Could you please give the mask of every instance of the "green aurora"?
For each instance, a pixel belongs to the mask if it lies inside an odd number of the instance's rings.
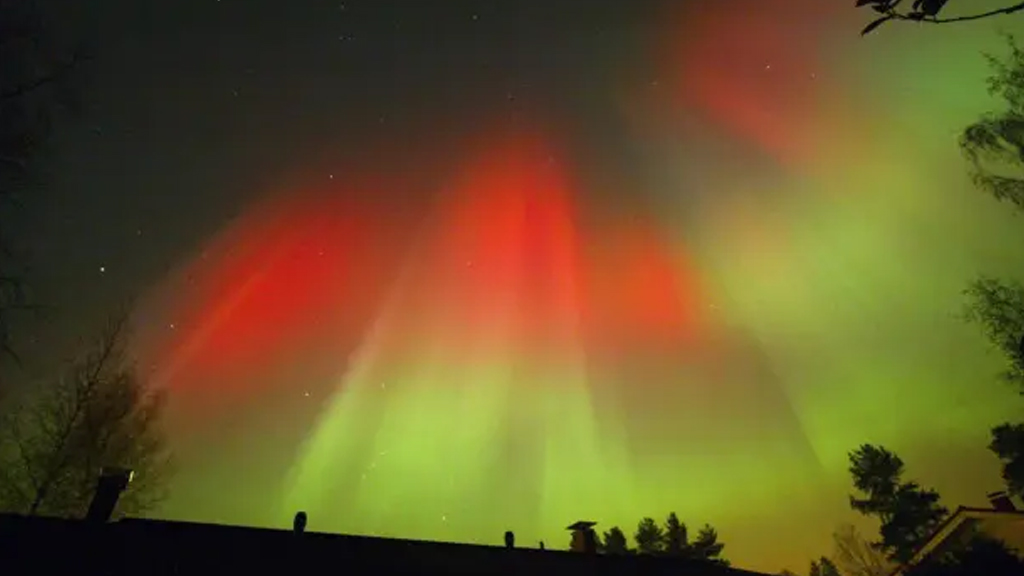
[[[516,165],[501,138],[472,149],[453,169],[455,185],[394,239],[388,266],[357,305],[361,320],[306,330],[317,344],[231,370],[193,357],[214,338],[196,327],[188,354],[152,335],[142,335],[174,393],[171,426],[183,465],[164,517],[285,527],[295,509],[306,509],[313,530],[494,543],[510,528],[522,543],[567,544],[564,526],[580,518],[631,529],[639,518],[677,512],[690,526],[711,522],[727,545],[724,553],[738,566],[774,571],[831,551],[831,531],[847,521],[875,530],[848,509],[847,451],[864,442],[881,443],[902,455],[914,477],[940,490],[948,506],[982,504],[986,492],[999,486],[997,462],[985,449],[990,426],[1021,415],[1021,399],[997,380],[1001,359],[960,315],[965,284],[978,274],[1021,277],[1024,233],[1017,214],[971,187],[956,141],[960,129],[997,103],[985,93],[986,52],[1004,49],[996,27],[1017,30],[1020,18],[940,28],[897,26],[857,39],[861,16],[851,9],[822,24],[813,79],[799,94],[809,105],[787,106],[796,93],[746,94],[786,120],[788,149],[782,151],[716,122],[715,110],[694,121],[677,104],[686,83],[676,78],[687,50],[701,50],[699,38],[665,59],[652,47],[649,66],[658,69],[662,90],[626,91],[619,102],[624,134],[644,160],[619,170],[566,159],[552,172],[531,156]],[[593,297],[602,313],[589,314],[580,291],[617,293],[630,262],[659,255],[669,266],[681,311],[666,312],[680,341],[655,333],[629,309],[612,318],[608,303],[660,301],[660,294]],[[209,304],[183,282],[230,266],[218,247],[244,241],[251,223],[244,218],[157,290],[145,307],[146,318],[198,318],[181,329],[210,324]],[[630,243],[634,228],[616,219],[634,208],[595,200],[603,186],[633,185],[645,200],[639,220],[655,239],[617,260],[612,247]],[[258,258],[260,274],[270,274],[285,256]],[[716,31],[742,40],[746,20]],[[738,39],[741,64],[762,57]],[[339,294],[323,324],[350,307]],[[785,19],[764,13],[757,24],[786,27]],[[235,395],[203,389],[201,384],[243,390]],[[481,187],[494,193],[496,206],[479,200]],[[355,269],[369,261],[356,253],[345,265]],[[601,341],[611,330],[640,330]]]

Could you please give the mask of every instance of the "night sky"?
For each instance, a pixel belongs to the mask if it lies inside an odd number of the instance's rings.
[[[1002,49],[996,26],[1015,31],[1020,17],[941,28],[893,26],[861,39],[864,17],[850,0],[512,1],[96,0],[56,4],[55,27],[90,42],[96,57],[80,70],[84,113],[58,122],[40,191],[24,200],[13,233],[27,255],[34,296],[47,309],[18,328],[25,367],[4,366],[5,381],[25,386],[51,374],[120,305],[135,311],[133,348],[141,374],[171,393],[167,427],[181,467],[160,517],[284,527],[297,508],[309,511],[310,529],[496,544],[508,528],[523,542],[567,543],[563,527],[580,518],[631,529],[639,518],[676,512],[691,525],[714,524],[736,565],[774,572],[831,552],[830,533],[841,522],[862,522],[848,509],[846,452],[863,442],[881,443],[902,455],[912,476],[940,490],[947,505],[979,505],[999,483],[997,461],[984,450],[989,427],[1020,412],[1020,400],[996,378],[1001,360],[959,316],[964,285],[977,274],[1013,275],[1024,269],[1023,232],[1010,210],[973,189],[955,144],[959,129],[996,104],[985,92],[983,52]]]

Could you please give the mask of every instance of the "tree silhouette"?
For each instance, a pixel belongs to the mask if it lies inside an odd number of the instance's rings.
[[[660,526],[652,517],[645,517],[638,524],[634,537],[637,553],[669,556],[699,560],[728,566],[729,562],[720,556],[725,545],[718,541],[717,531],[707,523],[699,532],[694,540],[689,540],[686,524],[680,521],[676,513],[672,512],[667,516],[664,526]],[[605,534],[605,551],[611,553],[629,552],[624,541],[626,536],[616,527]],[[617,540],[621,537],[622,541],[620,546]],[[615,542],[614,548],[609,544]]]
[[[707,524],[699,531],[697,536],[690,545],[690,556],[696,559],[707,561],[718,564],[729,565],[728,561],[720,556],[724,548],[724,543],[719,542],[717,532],[714,528]]]
[[[622,555],[631,553],[632,552],[629,548],[627,537],[619,527],[615,526],[603,534],[603,551],[608,554]]]
[[[976,535],[963,545],[955,547],[947,553],[914,566],[905,572],[905,576],[1016,576],[1024,573],[1024,561],[1001,541],[980,535]]]
[[[985,54],[992,72],[987,81],[988,93],[1004,102],[1004,110],[986,113],[963,130],[960,139],[960,149],[970,164],[970,176],[978,187],[1001,201],[1009,202],[1018,209],[1024,210],[1024,125],[1024,53],[1011,35],[1006,37],[1009,53],[1004,59],[991,54]]]
[[[902,563],[907,562],[947,514],[947,510],[939,504],[939,494],[933,490],[923,488],[915,482],[903,481],[904,464],[898,456],[882,447],[866,444],[849,454],[850,470],[855,488],[864,494],[865,498],[850,497],[851,508],[863,514],[876,517],[881,521],[881,541],[874,544],[885,551],[889,559]]]
[[[947,17],[945,8],[949,0],[915,0],[911,1],[897,0],[857,0],[856,6],[869,8],[877,14],[876,18],[861,31],[862,35],[870,33],[882,24],[891,21],[907,21],[923,23],[939,24],[972,21],[996,16],[1013,14],[1024,9],[1024,2],[1009,4],[1003,7],[984,11],[978,11]],[[965,6],[967,2],[962,0],[956,6]],[[910,4],[909,10],[905,7]]]
[[[844,576],[889,576],[895,567],[886,557],[884,553],[861,536],[854,525],[844,525],[837,529],[833,534],[834,549],[832,559]]]
[[[1024,498],[1024,424],[1003,424],[992,429],[992,440],[988,448],[998,456],[1002,464],[1001,474],[1006,484],[1009,494]]]
[[[977,186],[1000,201],[1008,202],[1018,210],[1024,210],[1024,53],[1012,38],[1008,36],[1009,57],[1002,59],[986,54],[993,72],[988,81],[988,91],[1003,101],[1005,108],[1000,112],[987,114],[965,129],[960,141],[961,149],[970,162],[972,178]],[[966,318],[981,327],[987,338],[1005,357],[1007,363],[1001,377],[1015,386],[1020,394],[1024,395],[1024,286],[1015,281],[1006,281],[983,276],[971,283],[965,292],[967,297]],[[1011,494],[1024,495],[1024,425],[1004,423],[992,429],[989,447],[1001,461],[1003,477]]]
[[[36,162],[49,135],[54,112],[59,109],[73,110],[77,108],[72,73],[87,56],[82,47],[65,47],[49,33],[48,22],[34,0],[0,0],[0,222],[10,220],[10,210],[33,184],[32,177],[36,172]],[[25,285],[23,264],[4,228],[0,225],[0,356],[17,359],[10,335],[12,316],[19,312],[33,309]]]
[[[817,560],[811,561],[808,576],[844,576],[829,558],[822,556]],[[778,573],[778,576],[798,576],[795,572],[785,569]]]
[[[828,558],[823,556],[818,560],[810,562],[809,576],[842,576],[836,565]]]
[[[671,512],[666,520],[663,532],[663,550],[667,555],[674,556],[687,556],[690,552],[690,548],[686,525],[680,521],[675,512]]]
[[[638,524],[634,537],[637,547],[638,552],[644,554],[658,554],[663,550],[664,538],[664,534],[662,529],[653,518],[645,517]]]
[[[84,357],[73,363],[62,378],[43,390],[28,403],[5,415],[0,430],[0,507],[10,511],[31,515],[83,517],[89,505],[101,469],[108,466],[127,468],[135,472],[134,479],[119,501],[114,515],[139,515],[151,510],[164,496],[171,468],[164,437],[158,426],[164,407],[162,395],[147,389],[124,359],[125,319],[111,321],[95,346]]]
[[[1021,346],[1021,337],[1024,333],[1024,286],[1017,282],[1010,282],[982,276],[971,283],[965,291],[967,302],[965,318],[981,327],[987,338],[1007,359],[1007,365],[1000,377],[1017,387],[1020,393],[1024,395],[1024,351]]]

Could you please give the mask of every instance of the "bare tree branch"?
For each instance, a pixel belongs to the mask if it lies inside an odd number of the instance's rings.
[[[145,387],[132,366],[125,361],[123,345],[127,337],[127,316],[122,315],[109,323],[99,341],[80,359],[71,365],[66,375],[11,415],[11,434],[0,433],[0,469],[10,472],[0,476],[0,499],[0,505],[26,513],[75,517],[85,513],[100,470],[107,466],[127,467],[135,471],[135,479],[119,502],[116,514],[141,514],[158,504],[166,494],[165,486],[173,467],[163,434],[158,430],[164,404],[162,395]]]
[[[1011,15],[1024,10],[1024,2],[1020,2],[1003,7],[960,16],[944,17],[939,15],[948,0],[914,0],[911,10],[897,10],[899,6],[903,4],[903,0],[858,0],[856,4],[858,8],[867,7],[880,15],[862,30],[862,35],[869,33],[885,22],[896,20],[933,24],[943,24],[973,21],[1004,15]]]
[[[1024,1],[1013,5],[984,12],[961,16],[947,18],[933,17],[926,17],[922,19],[917,18],[911,13],[895,14],[898,19],[919,21],[936,24],[962,22],[977,20],[1002,15],[1010,15],[1020,11],[1024,10]]]
[[[69,60],[56,64],[53,69],[29,82],[19,85],[0,94],[0,100],[10,100],[25,97],[42,88],[61,80],[78,65],[82,57],[76,51]]]
[[[851,525],[842,525],[833,534],[834,549],[832,559],[844,576],[888,576],[892,571],[894,567],[885,557],[884,553],[875,547],[859,534],[855,526]]]
[[[15,199],[11,189],[24,186],[33,174],[33,161],[49,132],[51,119],[55,110],[69,108],[62,97],[72,72],[91,56],[82,49],[59,44],[48,34],[49,24],[41,6],[31,0],[0,0],[0,66],[4,70],[0,77],[0,197],[5,203]],[[20,363],[12,341],[10,316],[30,310],[28,294],[25,288],[25,270],[12,253],[8,237],[0,235],[0,271],[3,275],[0,291],[0,359],[8,358]],[[5,222],[10,213],[0,213]]]

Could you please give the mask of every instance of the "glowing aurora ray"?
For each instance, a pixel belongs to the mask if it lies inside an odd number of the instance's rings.
[[[601,496],[608,478],[592,476],[594,470],[623,469],[608,457],[616,451],[614,439],[602,437],[589,400],[579,323],[580,265],[568,186],[559,167],[541,155],[504,147],[471,166],[432,224],[433,238],[415,252],[407,271],[297,462],[288,508],[334,505],[339,511],[330,518],[330,529],[474,540],[490,540],[492,535],[479,533],[478,516],[483,507],[509,523],[530,526],[563,524],[566,505],[584,515]]]

